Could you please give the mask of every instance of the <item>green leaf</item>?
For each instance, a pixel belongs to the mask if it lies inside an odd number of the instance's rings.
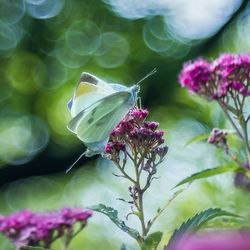
[[[142,246],[142,250],[156,250],[162,238],[163,233],[159,231],[153,233],[149,235],[148,235],[144,242]]]
[[[206,133],[205,133],[194,137],[187,142],[184,146],[185,147],[193,143],[198,142],[204,140],[208,138],[210,134],[210,132]]]
[[[223,216],[228,216],[241,217],[239,216],[234,214],[220,209],[218,208],[210,208],[208,209],[203,211],[195,215],[194,217],[190,218],[179,227],[179,229],[176,229],[170,239],[167,246],[165,246],[164,250],[169,250],[172,245],[176,240],[180,240],[181,237],[186,233],[190,231],[195,231],[199,230],[201,226],[202,226],[208,221],[216,217]]]
[[[174,188],[175,188],[184,184],[187,183],[191,182],[198,179],[201,179],[213,176],[220,174],[226,173],[227,172],[231,172],[236,170],[240,168],[234,165],[227,165],[227,166],[212,168],[203,170],[199,172],[195,173],[179,182]]]
[[[120,228],[123,231],[127,233],[132,237],[138,241],[140,241],[141,240],[139,232],[136,230],[127,226],[124,221],[120,220],[118,217],[118,211],[111,207],[108,207],[103,204],[99,204],[89,208],[93,210],[94,211],[96,211],[106,215],[107,216],[108,216],[111,221],[116,224],[116,226]]]

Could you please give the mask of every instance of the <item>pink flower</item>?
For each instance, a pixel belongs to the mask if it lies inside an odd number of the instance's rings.
[[[155,168],[155,163],[156,159],[164,160],[163,159],[167,152],[167,147],[162,145],[164,141],[163,137],[165,132],[161,130],[157,130],[159,123],[151,121],[145,121],[145,119],[148,115],[148,111],[143,109],[133,108],[128,113],[125,117],[113,130],[110,135],[110,139],[108,143],[105,148],[108,158],[112,160],[118,164],[122,158],[123,160],[123,165],[126,160],[128,152],[137,152],[148,159],[147,166],[142,167],[142,169],[148,172]]]
[[[204,86],[208,84],[211,79],[211,73],[210,64],[205,60],[200,58],[195,61],[184,64],[183,68],[179,76],[179,80],[181,84],[183,87],[187,87],[190,92],[199,93],[203,87]]]
[[[80,222],[85,221],[91,217],[92,216],[92,212],[89,210],[85,210],[78,208],[64,208],[60,211],[60,215],[62,219],[63,222],[64,220],[64,223],[72,224],[76,222]]]
[[[187,87],[190,92],[200,95],[209,99],[220,99],[224,100],[229,98],[236,98],[235,95],[250,96],[250,84],[249,80],[250,72],[250,54],[235,54],[225,53],[220,56],[215,60],[210,63],[202,59],[198,59],[192,62],[186,63],[183,68],[179,76],[180,83],[183,87]]]
[[[144,109],[135,109],[137,108],[133,109],[129,112],[129,116],[133,117],[132,118],[132,119],[136,119],[141,121],[145,119],[148,115],[148,111]]]
[[[34,217],[34,214],[31,212],[27,210],[23,210],[14,213],[8,216],[4,217],[1,218],[0,228],[0,232],[4,232],[10,235],[13,234],[15,234],[20,230],[28,225],[29,225],[29,221]]]
[[[250,248],[250,232],[212,232],[214,233],[199,234],[183,236],[185,237],[178,242],[177,242],[174,247],[171,248],[171,250],[249,250]]]
[[[39,213],[31,212],[27,210],[19,211],[7,216],[1,216],[0,221],[0,232],[7,237],[18,247],[32,246],[36,246],[46,244],[47,247],[54,241],[54,237],[57,235],[61,236],[61,237],[66,235],[68,231],[64,229],[73,229],[75,223],[79,223],[82,225],[82,229],[86,224],[88,219],[92,216],[92,211],[78,208],[64,208],[58,211]]]

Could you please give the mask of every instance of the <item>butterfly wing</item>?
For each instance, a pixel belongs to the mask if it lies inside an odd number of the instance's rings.
[[[83,72],[85,73],[82,73],[80,78],[78,82],[78,85],[75,91],[74,95],[68,103],[68,108],[70,111],[72,117],[74,117],[80,112],[90,106],[97,101],[103,98],[116,92],[110,85],[98,78],[88,73]]]
[[[106,97],[79,113],[76,117],[72,119],[68,126],[68,127],[72,132],[76,133],[80,140],[83,141],[90,151],[98,153],[102,152],[107,141],[108,141],[109,135],[112,130],[122,119],[126,114],[130,108],[134,105],[134,101],[130,99],[133,97],[130,92],[122,91],[124,92],[118,92],[112,95]]]

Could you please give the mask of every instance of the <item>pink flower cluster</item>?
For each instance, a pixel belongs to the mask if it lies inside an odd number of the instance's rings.
[[[249,250],[250,248],[250,232],[245,231],[241,232],[234,231],[230,232],[214,232],[201,234],[187,235],[185,236],[176,243],[175,246],[172,247],[168,250]]]
[[[144,155],[153,151],[162,157],[166,154],[166,147],[160,147],[164,142],[163,136],[165,131],[157,130],[159,124],[156,122],[149,122],[145,120],[148,115],[148,111],[143,109],[133,108],[129,112],[125,117],[113,130],[110,135],[110,140],[105,149],[106,154],[111,154],[112,160],[119,161],[119,154],[121,151],[124,152],[126,151],[126,144],[130,149],[132,151]]]
[[[191,62],[186,63],[183,68],[179,76],[179,80],[182,86],[188,88],[190,92],[198,94],[205,97],[209,99],[223,99],[226,97],[230,97],[235,98],[236,95],[240,95],[244,97],[250,95],[250,83],[249,79],[250,75],[250,54],[223,54],[218,58],[211,62],[209,62],[201,58]]]
[[[0,216],[0,232],[11,240],[19,250],[27,246],[37,246],[50,247],[51,243],[56,239],[63,236],[72,237],[73,228],[76,223],[79,223],[81,228],[82,228],[86,225],[88,218],[92,216],[92,211],[78,208],[64,208],[58,211],[39,213],[32,212],[28,210],[19,211],[11,214],[7,216]]]

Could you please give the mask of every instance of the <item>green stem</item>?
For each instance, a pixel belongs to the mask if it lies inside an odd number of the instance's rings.
[[[233,120],[227,110],[227,109],[223,103],[219,102],[218,102],[224,113],[229,120],[232,126],[233,126],[236,131],[238,135],[241,139],[245,139],[244,138],[241,133],[237,126],[235,124]]]
[[[144,215],[143,200],[143,194],[142,190],[139,190],[138,197],[139,195],[138,200],[139,200],[138,202],[140,215],[139,219],[140,218],[141,225],[142,231],[142,237],[144,240],[147,235],[147,231],[148,231],[146,227]]]
[[[138,190],[138,202],[137,207],[139,216],[138,217],[140,221],[141,227],[141,237],[142,241],[140,245],[141,248],[144,241],[148,231],[145,222],[144,207],[143,203],[143,199],[144,191],[141,186],[140,179],[141,173],[140,169],[142,161],[139,159],[138,158],[138,152],[134,152],[134,159],[133,161],[135,169],[136,179],[136,184],[135,184]]]
[[[70,244],[70,242],[72,238],[70,237],[66,237],[64,241],[63,242],[63,248],[62,249],[64,250],[68,250],[68,248]]]
[[[142,190],[140,180],[140,166],[141,162],[139,161],[137,162],[138,155],[135,151],[134,164],[136,176],[136,185],[138,189],[138,208],[140,223],[141,223],[142,235],[141,235],[144,240],[146,236],[147,235],[147,231],[145,221],[144,211],[143,200],[144,191]]]
[[[116,165],[125,177],[129,180],[135,185],[137,184],[135,180],[127,174],[125,170],[123,170],[125,169],[121,167],[120,164],[116,163]]]
[[[243,133],[244,137],[244,141],[246,146],[246,155],[247,153],[248,167],[250,163],[250,146],[248,138],[247,123],[244,118],[242,113],[243,120],[240,123]]]
[[[242,131],[242,134],[236,125],[235,124],[233,120],[228,112],[227,108],[226,107],[224,103],[218,102],[220,106],[229,120],[239,136],[245,144],[246,145],[246,149],[247,161],[249,167],[250,161],[250,146],[248,138],[247,124],[247,120],[245,120],[242,109],[243,109],[243,103],[238,110],[238,113],[237,118],[241,127]],[[244,99],[243,100],[244,102]]]

